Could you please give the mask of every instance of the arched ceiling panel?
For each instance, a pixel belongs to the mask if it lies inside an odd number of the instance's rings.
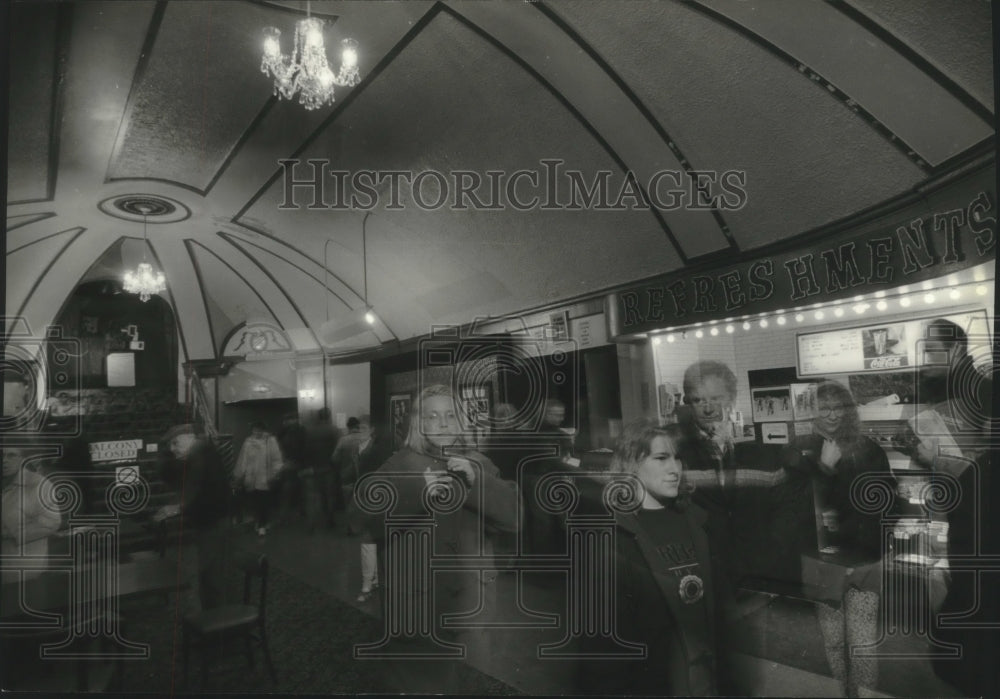
[[[65,251],[81,233],[81,229],[72,229],[48,236],[33,243],[12,249],[6,256],[7,269],[33,272],[25,274],[6,274],[6,294],[8,301],[8,309],[18,308],[23,305],[34,289],[34,285]]]
[[[246,278],[239,275],[233,266],[225,262],[213,251],[191,240],[188,248],[198,270],[200,282],[204,293],[215,347],[221,350],[223,341],[231,330],[242,323],[252,320],[268,320],[281,326],[281,320],[277,318],[269,305],[256,289],[252,287]]]
[[[701,0],[701,4],[734,20],[810,68],[838,88],[933,167],[991,136],[993,128],[931,77],[866,29],[828,3],[805,3],[800,0],[772,0],[756,5],[718,0]]]
[[[22,315],[34,334],[43,332],[45,327],[53,323],[61,307],[95,261],[103,256],[110,246],[117,242],[119,236],[115,231],[107,229],[87,229],[78,235],[57,255],[48,263],[42,264],[38,258],[30,258],[23,264],[14,266],[7,259],[8,278],[15,277],[30,280],[34,286],[26,299],[8,294],[6,301],[8,315]]]
[[[82,211],[92,209],[98,200],[125,110],[156,3],[142,0],[132,0],[128,2],[73,2],[73,29],[70,41],[65,83],[64,118],[61,129],[59,175],[57,198],[65,211]]]
[[[150,235],[163,265],[190,358],[212,357],[225,330],[266,306],[301,350],[316,349],[314,333],[329,338],[326,349],[422,335],[434,324],[533,310],[680,268],[707,254],[721,258],[818,229],[936,181],[972,155],[951,157],[974,143],[984,152],[983,124],[993,120],[990,5],[974,0],[842,0],[773,5],[753,2],[464,2],[312,2],[313,11],[337,20],[326,33],[329,51],[342,35],[360,40],[362,83],[338,90],[334,106],[307,112],[296,102],[272,100],[270,82],[259,71],[262,28],[279,25],[288,45],[303,2],[95,2],[17,3],[12,10],[7,264],[8,316],[24,308],[33,330],[45,328],[82,277],[117,277],[141,255],[141,224],[97,207],[122,195],[167,197],[191,214],[182,221],[150,223]],[[747,205],[730,211],[569,210],[565,207],[516,209],[502,191],[499,210],[421,209],[404,183],[401,209],[386,208],[387,185],[367,220],[368,299],[383,322],[354,334],[365,288],[362,225],[366,209],[281,210],[280,158],[327,158],[335,169],[430,173],[545,172],[542,160],[555,159],[589,183],[606,172],[613,201],[628,170],[644,181],[656,171],[746,171]],[[528,197],[540,190],[521,180],[516,192]],[[433,199],[437,185],[428,179],[423,193]],[[476,193],[490,199],[488,183]]]
[[[10,9],[11,30],[7,49],[16,60],[20,69],[9,71],[8,158],[7,197],[9,202],[46,200],[51,198],[50,178],[55,178],[52,159],[56,154],[57,143],[52,134],[52,115],[56,105],[57,93],[54,89],[59,51],[61,47],[57,45],[60,5],[53,3],[13,3]],[[37,33],[18,31],[19,27],[37,27]]]
[[[57,223],[47,220],[54,217],[55,213],[42,213],[44,214],[29,215],[7,218],[6,237],[6,252],[9,254],[23,247],[28,246],[54,235],[60,235],[63,231],[54,230]]]
[[[271,90],[251,56],[260,52],[262,28],[272,23],[273,11],[243,1],[165,3],[161,19],[157,13],[151,29],[153,48],[141,65],[124,120],[120,141],[109,169],[109,179],[136,178],[162,178],[179,183],[205,192],[234,147],[271,96]],[[233,52],[247,56],[248,60],[227,60]]]
[[[289,335],[298,348],[303,350],[314,349],[317,345],[310,329],[306,326],[295,305],[276,284],[269,270],[262,269],[259,260],[247,254],[242,245],[234,245],[229,238],[214,233],[194,241],[188,241],[189,247],[200,253],[205,252],[224,263],[242,281],[233,288],[228,285],[212,285],[212,297],[224,309],[239,308],[246,291],[251,290],[276,321]],[[240,322],[251,320],[250,316],[234,319]],[[247,304],[246,309],[253,308]]]
[[[335,296],[324,288],[324,278],[320,275],[313,275],[311,271],[295,260],[294,253],[287,255],[277,252],[244,239],[233,236],[226,239],[256,263],[295,307],[296,312],[300,317],[300,325],[304,322],[306,327],[315,331],[327,320],[328,308],[331,315],[342,313],[348,307],[336,300]],[[364,308],[360,300],[355,307]],[[386,335],[382,340],[389,340],[392,336]]]
[[[563,158],[562,169],[579,171],[588,184],[601,172],[608,172],[613,202],[625,180],[614,158],[556,97],[513,60],[450,14],[442,12],[382,71],[377,82],[356,93],[350,104],[300,156],[304,159],[329,159],[332,167],[349,172],[368,170],[443,174],[450,197],[454,197],[453,172],[463,170],[479,173],[485,182],[487,171],[500,171],[504,178],[521,169],[544,175],[541,158]],[[400,188],[400,209],[385,208],[390,199],[388,180],[380,187],[380,202],[370,221],[386,220],[395,232],[406,232],[392,247],[383,247],[376,234],[369,235],[369,256],[373,261],[382,249],[382,269],[369,268],[369,292],[376,295],[384,279],[410,279],[409,294],[393,301],[402,316],[442,315],[444,307],[410,308],[417,298],[445,298],[438,291],[459,278],[482,278],[490,281],[477,295],[487,305],[465,311],[509,312],[677,267],[679,258],[663,227],[649,211],[540,210],[518,211],[501,196],[498,211],[456,211],[452,207],[420,208],[417,199],[432,206],[439,200],[439,180],[429,175],[418,198],[404,182]],[[289,242],[319,261],[325,239],[332,238],[331,269],[353,287],[361,283],[361,230],[358,211],[307,209],[312,193],[297,189],[298,210],[279,210],[286,189],[280,178],[238,221],[266,231],[283,231]],[[522,180],[516,191],[524,201],[544,192]],[[476,192],[485,202],[491,200],[488,181]],[[641,251],[634,255],[608,255],[611,249]],[[422,109],[401,111],[396,104],[422,105]],[[395,334],[405,338],[407,331],[389,322]],[[309,167],[296,169],[296,178],[306,177]],[[561,202],[569,197],[565,191],[552,194]],[[573,264],[566,264],[567,249],[573,250]]]
[[[926,175],[898,149],[812,81],[762,47],[685,3],[595,3],[561,0],[552,5],[589,42],[611,62],[687,154],[696,168],[722,172],[734,170],[746,171],[747,206],[725,215],[741,250],[768,244],[841,218],[905,191]]]
[[[689,177],[690,166],[669,135],[635,102],[631,93],[621,88],[612,69],[588,52],[586,44],[582,44],[547,14],[539,13],[533,3],[467,3],[453,3],[451,7],[518,56],[547,83],[557,86],[560,94],[609,145],[647,187],[663,171],[675,172],[679,178]],[[730,247],[723,216],[717,212],[686,207],[663,208],[659,210],[688,260]],[[665,196],[658,187],[656,195]]]
[[[994,108],[993,38],[991,13],[994,3],[979,0],[951,0],[945,4],[937,0],[848,0],[845,4],[862,12],[883,27],[917,55],[930,62],[947,75],[991,112]],[[942,21],[941,10],[947,11],[949,21]]]
[[[157,265],[166,278],[167,289],[166,294],[173,308],[180,330],[188,360],[212,359],[216,358],[216,351],[212,339],[201,290],[197,283],[188,283],[183,280],[197,281],[197,277],[183,240],[172,236],[162,235],[150,239],[150,244],[155,254]]]

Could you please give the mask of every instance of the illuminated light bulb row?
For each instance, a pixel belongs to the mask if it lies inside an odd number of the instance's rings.
[[[821,303],[796,308],[794,315],[785,316],[785,311],[777,311],[772,318],[778,326],[786,326],[789,316],[797,323],[804,323],[808,316],[817,321],[823,320],[829,310],[837,318],[844,317],[848,309],[858,316],[866,314],[873,307],[881,313],[890,310],[890,300],[886,300],[887,292],[879,291],[872,294],[873,298],[880,299],[873,304],[865,302],[865,295],[857,295],[852,299],[853,303],[844,303],[824,308]],[[742,319],[727,318],[722,322],[726,334],[734,334],[738,325],[745,331],[750,331],[754,326],[749,316]],[[922,286],[924,303],[930,305],[939,301],[932,284],[925,282]],[[769,328],[771,320],[766,312],[757,314],[756,325],[763,329]],[[895,300],[901,308],[908,308],[913,304],[915,294],[908,296],[898,296]],[[661,337],[665,337],[667,342],[672,343],[677,340],[677,334],[669,329],[664,336],[653,337],[653,343],[657,345],[661,344]],[[963,297],[962,288],[951,288],[947,298],[955,302]],[[696,328],[693,337],[700,339],[705,338],[704,323],[699,322],[690,327]],[[720,336],[719,321],[709,321],[709,334],[713,337]],[[979,284],[974,289],[975,295],[984,296],[990,291],[985,284]],[[904,293],[910,289],[902,286],[899,291]],[[686,339],[687,333],[681,330],[681,337]]]

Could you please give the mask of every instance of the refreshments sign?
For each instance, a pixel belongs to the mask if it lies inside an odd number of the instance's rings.
[[[724,266],[695,271],[689,268],[607,296],[605,302],[610,337],[617,338],[684,325],[849,298],[855,295],[931,279],[995,259],[997,204],[993,166],[929,195],[923,201],[871,223],[804,243],[782,244],[771,255],[747,256]],[[877,365],[891,360],[878,360]]]

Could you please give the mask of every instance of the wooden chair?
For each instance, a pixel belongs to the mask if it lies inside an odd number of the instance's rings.
[[[185,617],[183,621],[183,659],[185,682],[188,676],[188,662],[192,644],[201,645],[202,680],[203,686],[207,686],[209,656],[224,640],[243,638],[246,657],[250,667],[254,667],[254,643],[261,647],[265,663],[273,683],[278,683],[269,651],[266,632],[266,600],[268,569],[268,562],[265,555],[240,553],[235,556],[236,565],[244,572],[243,604],[228,604]],[[251,603],[252,589],[256,581],[259,595],[256,604]]]

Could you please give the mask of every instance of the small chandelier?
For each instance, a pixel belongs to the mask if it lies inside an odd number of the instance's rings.
[[[164,274],[154,270],[146,260],[146,252],[148,248],[146,226],[146,220],[148,209],[143,207],[143,260],[134,272],[129,271],[124,274],[124,290],[128,293],[138,294],[142,302],[146,302],[154,295],[166,290]]]
[[[307,2],[307,17],[297,22],[296,26],[293,53],[289,55],[281,53],[280,30],[274,27],[265,28],[264,49],[261,64],[261,72],[274,78],[274,94],[289,101],[299,92],[299,101],[308,111],[334,102],[334,86],[355,86],[359,81],[357,42],[349,38],[342,40],[341,66],[336,74],[327,61],[323,32],[325,21],[312,17]]]

